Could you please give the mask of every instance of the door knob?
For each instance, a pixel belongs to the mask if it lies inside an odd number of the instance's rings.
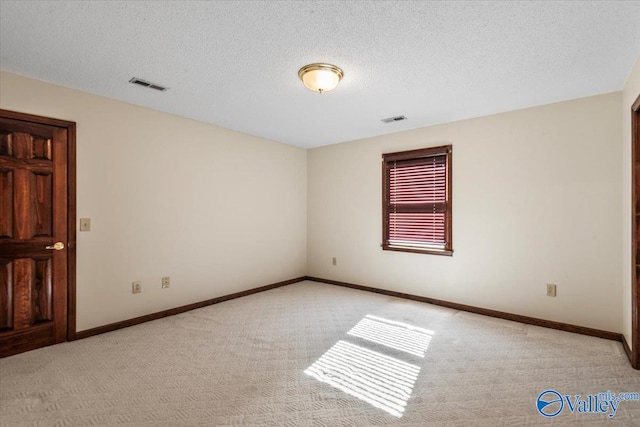
[[[60,242],[56,242],[54,245],[50,246],[46,246],[46,249],[51,250],[59,250],[57,251],[64,249],[65,246],[64,243]]]

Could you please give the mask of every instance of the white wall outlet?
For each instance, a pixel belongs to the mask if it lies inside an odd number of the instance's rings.
[[[89,218],[81,218],[79,221],[79,231],[90,231],[91,227],[91,219]]]
[[[141,282],[139,281],[135,281],[133,282],[132,283],[132,293],[134,294],[141,293]]]
[[[333,257],[332,260],[332,265],[335,266],[337,265],[337,257]]]
[[[170,286],[170,277],[163,277],[162,280],[162,287],[163,289],[171,287]]]
[[[554,284],[546,284],[547,288],[546,295],[549,297],[556,297],[556,285]]]

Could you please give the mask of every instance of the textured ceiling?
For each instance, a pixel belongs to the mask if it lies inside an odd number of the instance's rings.
[[[368,1],[250,2],[86,1],[1,1],[0,6],[0,65],[1,69],[302,147],[313,147],[553,102],[620,90],[635,61],[640,57],[640,2],[536,2],[388,2]],[[346,76],[336,90],[322,95],[306,90],[296,75],[299,67],[312,62],[330,62],[343,68]],[[134,76],[171,87],[163,94],[127,83]],[[407,115],[408,121],[385,124],[380,119],[397,115]]]

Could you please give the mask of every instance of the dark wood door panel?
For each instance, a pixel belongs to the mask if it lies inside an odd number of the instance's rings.
[[[633,220],[632,225],[633,229],[632,234],[632,249],[633,275],[631,287],[631,322],[632,326],[631,341],[631,355],[630,355],[632,366],[636,369],[640,369],[640,96],[638,96],[631,108],[631,129],[632,161],[632,216]]]
[[[38,348],[56,343],[54,336],[54,326],[53,322],[45,322],[32,327],[28,330],[13,331],[2,334],[2,344],[0,347],[0,357],[4,357],[20,353]]]
[[[49,160],[35,159],[18,159],[13,157],[5,156],[0,155],[0,170],[10,170],[16,166],[20,166],[26,169],[32,170],[36,172],[40,171],[42,172],[46,172],[51,170],[51,163]]]
[[[52,173],[42,172],[38,173],[32,172],[29,176],[29,201],[28,199],[30,213],[29,215],[31,220],[29,226],[30,228],[29,237],[53,237],[53,211],[52,207],[53,187],[53,177]]]
[[[70,186],[68,172],[69,129],[75,129],[72,123],[34,117],[0,110],[0,356],[11,354],[67,340],[67,329],[68,263],[68,248],[75,243],[69,239],[68,225],[73,225],[68,214],[70,203],[67,190]],[[56,241],[64,245],[59,251],[51,249]]]
[[[0,239],[8,239],[13,237],[13,170],[0,170]]]
[[[45,259],[32,259],[31,272],[32,281],[31,292],[31,326],[41,322],[53,320],[53,298],[52,275],[52,257]]]
[[[34,153],[46,148],[48,139],[49,148],[51,148],[50,144],[55,132],[56,127],[37,123],[0,117],[0,155],[14,156],[20,158],[34,158]],[[28,139],[16,138],[17,134],[29,135]],[[23,145],[20,141],[29,141],[29,144]]]
[[[0,259],[0,333],[13,328],[13,263],[9,260]]]
[[[51,251],[46,249],[47,246],[51,246],[54,242],[52,237],[36,237],[26,242],[15,239],[4,239],[0,240],[0,258],[11,259],[22,257],[42,257],[51,256]]]
[[[14,323],[13,330],[19,331],[27,328],[32,325],[32,320],[31,308],[32,304],[31,297],[31,293],[33,285],[32,276],[31,260],[27,259],[21,259],[12,261],[13,267],[13,281],[12,285],[14,298],[13,303],[14,318],[13,323]]]
[[[36,237],[53,237],[53,208],[52,204],[53,198],[53,171],[45,171],[36,173],[18,167],[13,170],[13,208],[14,214],[12,236],[19,240],[30,239]]]
[[[0,327],[4,332],[25,329],[42,322],[53,320],[53,269],[52,256],[48,258],[42,258],[36,259],[28,258],[12,260],[0,260],[0,307],[2,311],[0,317]]]

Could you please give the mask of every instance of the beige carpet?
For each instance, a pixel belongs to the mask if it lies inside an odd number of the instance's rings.
[[[640,392],[640,372],[631,369],[620,343],[520,324],[414,302],[313,282],[303,282],[79,341],[54,346],[0,360],[0,426],[82,426],[105,425],[151,426],[229,425],[292,426],[488,426],[567,425],[640,426],[640,401],[621,402],[612,420],[603,414],[570,413],[567,408],[550,420],[537,413],[536,399],[543,390],[554,389],[564,394],[585,396],[602,392]]]

